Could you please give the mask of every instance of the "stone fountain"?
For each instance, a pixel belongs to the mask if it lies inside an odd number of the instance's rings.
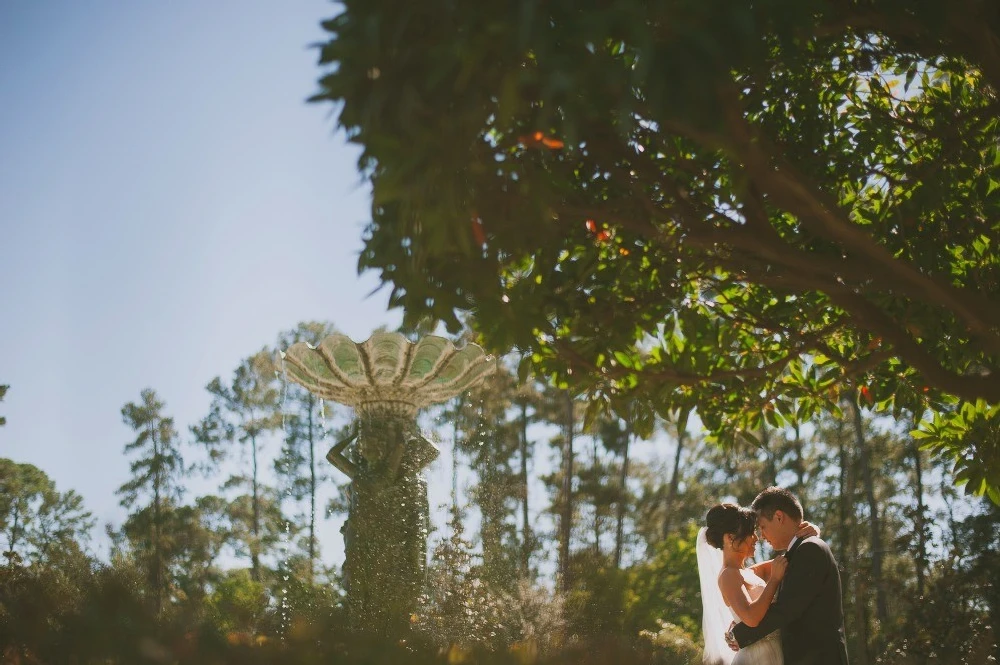
[[[457,349],[449,339],[427,335],[414,344],[399,333],[378,332],[360,344],[343,335],[331,335],[314,347],[305,343],[294,344],[282,354],[288,377],[319,397],[353,407],[357,416],[350,436],[333,447],[326,458],[350,479],[348,517],[342,530],[345,541],[344,583],[349,620],[355,629],[388,636],[402,635],[416,606],[424,581],[429,514],[427,486],[421,471],[439,455],[438,448],[420,433],[417,423],[418,409],[449,399],[479,384],[496,368],[495,360],[473,343]]]

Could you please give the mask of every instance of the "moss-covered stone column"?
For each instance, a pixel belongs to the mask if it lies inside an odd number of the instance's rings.
[[[425,577],[427,537],[429,522],[427,485],[421,471],[438,455],[436,448],[418,432],[414,413],[398,405],[376,404],[362,410],[359,417],[357,438],[341,452],[349,466],[341,460],[330,459],[337,467],[350,469],[351,482],[348,518],[342,530],[345,541],[344,581],[349,619],[356,629],[391,636],[405,633],[411,615],[415,610]]]

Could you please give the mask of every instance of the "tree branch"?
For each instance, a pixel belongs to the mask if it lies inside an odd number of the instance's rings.
[[[817,234],[841,246],[849,253],[867,259],[871,272],[877,266],[882,269],[880,275],[889,287],[898,289],[911,297],[931,302],[953,312],[991,349],[1000,351],[1000,338],[994,330],[1000,328],[1000,308],[997,303],[974,292],[942,283],[920,272],[912,265],[895,257],[884,247],[838,212],[839,206],[780,155],[766,139],[753,130],[740,112],[738,99],[729,94],[722,96],[728,99],[727,106],[730,130],[734,140],[731,149],[742,162],[748,177],[780,207],[790,212]]]
[[[1000,401],[1000,378],[992,375],[978,376],[957,374],[944,367],[900,326],[880,309],[862,297],[845,288],[824,291],[832,303],[852,314],[859,326],[880,337],[894,349],[898,356],[926,378],[930,384],[964,399],[972,400],[983,398],[993,402]],[[786,278],[776,276],[763,279],[778,285],[785,285]],[[794,282],[801,282],[797,277]]]

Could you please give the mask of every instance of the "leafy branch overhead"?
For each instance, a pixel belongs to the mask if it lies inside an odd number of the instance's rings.
[[[1000,5],[973,0],[777,1],[749,4],[668,1],[472,3],[346,0],[343,13],[324,24],[331,40],[321,46],[320,63],[327,68],[315,100],[337,103],[342,127],[362,149],[360,166],[373,183],[373,207],[358,267],[377,271],[409,318],[437,317],[457,329],[461,312],[472,310],[487,345],[528,351],[533,368],[597,395],[615,409],[635,397],[646,412],[693,407],[723,442],[756,430],[805,420],[855,394],[864,407],[932,415],[923,428],[927,445],[953,456],[961,481],[1000,500],[1000,443],[980,435],[1000,427],[1000,299]]]

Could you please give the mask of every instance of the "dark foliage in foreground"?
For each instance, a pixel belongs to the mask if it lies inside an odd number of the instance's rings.
[[[179,663],[183,664],[348,663],[366,664],[429,663],[627,663],[658,665],[685,664],[698,655],[689,642],[680,647],[640,637],[603,636],[590,639],[575,639],[554,654],[542,657],[526,642],[501,651],[438,647],[415,634],[396,642],[382,638],[348,633],[338,605],[309,605],[294,610],[283,631],[278,610],[270,610],[257,633],[224,630],[210,615],[168,614],[158,620],[145,596],[140,572],[126,562],[97,566],[83,557],[73,557],[54,568],[26,567],[15,564],[0,568],[0,663]]]

